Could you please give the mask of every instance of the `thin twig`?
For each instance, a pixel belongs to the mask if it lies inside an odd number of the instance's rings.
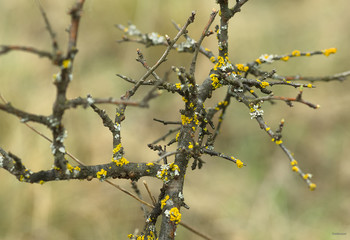
[[[135,106],[139,106],[143,105],[138,102],[120,99],[108,98],[91,98],[93,97],[83,98],[79,97],[77,98],[66,101],[65,108],[67,109],[72,108],[76,108],[77,106],[81,106],[86,107],[92,104],[108,104],[123,105]]]
[[[202,148],[203,153],[207,154],[211,156],[215,156],[220,157],[224,159],[232,162],[237,163],[237,159],[231,156],[231,157],[226,155],[222,153],[216,152],[216,151],[204,148]],[[243,164],[243,166],[246,166],[246,164]]]
[[[186,23],[177,34],[174,38],[168,45],[168,46],[161,57],[158,60],[141,78],[135,85],[131,91],[130,89],[128,96],[126,96],[128,100],[130,98],[151,74],[164,62],[166,61],[166,57],[167,57],[170,51],[175,43],[183,34],[186,30],[189,25],[194,21],[195,13],[196,12],[192,12],[191,16],[188,19]]]
[[[155,161],[153,161],[158,163],[159,162],[163,159],[169,157],[167,156],[171,156],[176,154],[180,151],[174,151],[170,152],[167,152],[161,156]]]
[[[141,63],[143,67],[149,71],[150,69],[150,68],[147,63],[140,49],[137,49],[137,52],[138,58],[135,60]],[[157,81],[161,81],[160,77],[153,71],[152,74],[155,78]]]
[[[172,124],[180,125],[182,123],[179,121],[166,121],[154,118],[153,119],[153,120],[161,123],[165,125]]]
[[[204,39],[207,35],[209,28],[214,20],[218,12],[217,10],[213,9],[208,22],[203,31],[200,38],[196,44],[195,45],[196,47],[194,52],[193,57],[190,68],[190,75],[193,76],[194,76],[197,59],[198,54],[201,46]]]
[[[230,102],[230,98],[231,98],[229,93],[228,91],[225,97],[224,103],[227,102],[227,104],[222,104],[221,107],[222,113],[220,114],[218,123],[216,129],[215,127],[215,132],[212,139],[214,142],[216,138],[220,132],[221,128],[224,118],[225,114]],[[220,109],[220,106],[217,107]]]
[[[316,104],[311,103],[301,98],[301,95],[298,94],[298,96],[294,98],[289,97],[277,96],[270,95],[263,97],[254,98],[251,102],[256,104],[262,101],[276,100],[280,100],[286,102],[288,106],[293,106],[291,102],[298,102],[306,105],[314,109],[318,109],[320,106]]]
[[[51,123],[50,122],[50,118],[46,116],[42,115],[38,115],[29,113],[18,109],[14,107],[9,103],[8,102],[5,104],[0,104],[0,110],[2,110],[8,113],[16,116],[20,118],[21,120],[21,122],[26,122],[30,121],[42,124],[49,127]]]
[[[144,186],[146,189],[148,194],[150,199],[151,199],[153,205],[157,204],[156,203],[156,201],[154,197],[151,193],[147,183],[144,179],[143,181]]]
[[[167,137],[172,134],[172,133],[177,132],[179,131],[181,127],[179,127],[174,129],[168,130],[170,131],[161,137],[153,141],[151,144],[155,144],[161,141],[166,139],[166,137]]]
[[[236,0],[236,2],[235,6],[231,9],[230,8],[231,12],[231,16],[229,17],[233,17],[236,13],[241,11],[241,7],[246,3],[249,1],[247,0]]]
[[[350,71],[347,71],[343,72],[328,76],[322,76],[318,77],[308,76],[301,76],[299,75],[295,76],[291,76],[281,77],[288,81],[296,80],[297,81],[308,81],[312,82],[319,81],[324,81],[326,82],[334,80],[343,81],[349,76],[350,76]]]
[[[142,199],[142,197],[140,189],[139,189],[136,181],[131,181],[131,184],[133,189],[137,195],[139,199]],[[141,207],[144,213],[144,217],[146,220],[149,213],[144,204],[141,204]]]
[[[143,200],[139,198],[130,192],[126,190],[118,185],[114,183],[109,180],[105,180],[104,182],[106,182],[113,186],[119,190],[130,196],[141,203],[146,205],[152,208],[154,208],[154,206]]]
[[[40,2],[41,1],[36,1],[36,2],[38,6],[42,16],[45,22],[45,24],[51,38],[53,50],[53,54],[57,54],[59,50],[58,41],[57,43],[56,35],[53,30],[51,26],[50,22]]]
[[[210,59],[214,57],[215,60],[216,56],[208,49],[203,47],[204,46],[199,46],[199,52],[205,56],[209,59]],[[188,42],[195,42],[195,40],[190,37],[187,33],[184,33],[183,35],[187,41]],[[181,29],[179,25],[176,22],[172,21],[173,24],[175,28],[179,31]]]
[[[71,16],[71,25],[69,30],[68,49],[67,54],[68,56],[66,57],[73,59],[72,55],[76,52],[76,48],[78,33],[79,24],[82,12],[83,7],[85,0],[77,0],[75,6],[71,9],[69,13]]]
[[[0,55],[5,54],[11,51],[22,51],[31,53],[39,56],[40,57],[45,57],[50,59],[51,61],[53,58],[52,54],[46,51],[39,50],[33,47],[22,46],[14,45],[0,45],[0,46],[2,49],[0,51]]]
[[[203,238],[204,239],[208,240],[212,240],[213,239],[196,230],[191,227],[182,221],[178,224],[184,227],[190,231]]]
[[[162,92],[161,90],[158,90],[159,86],[163,84],[166,80],[167,78],[167,74],[166,77],[162,79],[159,79],[158,81],[152,88],[145,96],[141,101],[140,103],[140,107],[148,107],[148,103],[150,100],[159,96],[163,93]]]

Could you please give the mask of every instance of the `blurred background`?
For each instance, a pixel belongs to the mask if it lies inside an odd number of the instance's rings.
[[[310,192],[305,183],[291,169],[288,159],[250,117],[245,106],[232,102],[215,149],[240,159],[248,165],[240,170],[230,162],[216,158],[205,158],[206,163],[202,170],[188,171],[184,191],[185,200],[191,210],[182,209],[182,221],[214,239],[241,239],[245,240],[266,239],[348,239],[350,234],[350,160],[350,127],[349,96],[350,79],[344,82],[316,83],[317,88],[304,90],[304,99],[322,106],[317,111],[297,103],[292,109],[282,102],[272,105],[264,103],[265,118],[272,129],[276,129],[281,119],[285,118],[284,143],[294,153],[303,171],[312,173],[318,190]],[[90,181],[49,182],[43,185],[22,184],[6,171],[0,169],[0,239],[124,239],[137,228],[142,230],[144,219],[139,203],[107,184],[96,180]],[[80,26],[78,46],[79,51],[74,64],[74,77],[68,92],[69,99],[90,94],[94,97],[120,97],[131,85],[116,77],[116,72],[139,80],[146,70],[136,61],[136,48],[140,48],[150,65],[154,64],[164,51],[164,47],[149,48],[133,43],[116,43],[123,35],[113,24],[131,22],[144,32],[156,32],[174,37],[176,32],[170,20],[183,24],[194,9],[197,13],[195,22],[188,28],[191,37],[198,39],[213,8],[219,9],[214,0],[171,1],[167,0],[132,0],[106,1],[87,0]],[[248,1],[248,4],[231,20],[229,41],[230,58],[233,63],[244,63],[254,60],[262,54],[287,54],[294,50],[311,51],[335,47],[339,52],[328,57],[296,58],[264,66],[264,69],[276,69],[279,75],[330,75],[350,69],[350,30],[350,6],[346,0],[329,1],[325,0],[294,1],[282,0]],[[51,76],[60,70],[47,60],[24,52],[13,52],[0,57],[0,93],[16,107],[36,114],[50,114],[55,92]],[[150,109],[128,108],[122,127],[123,143],[128,161],[147,162],[156,160],[158,156],[147,148],[148,144],[167,132],[170,128],[155,122],[151,119],[178,120],[182,101],[175,96],[166,93],[151,102]],[[66,112],[64,123],[68,131],[67,150],[87,164],[100,164],[109,162],[112,152],[111,136],[97,115],[89,109],[78,108]],[[0,44],[18,44],[51,51],[51,43],[36,1],[0,1]],[[22,158],[25,165],[33,171],[51,168],[50,144],[19,122],[16,117],[0,112],[0,146]],[[62,50],[66,49],[67,29],[70,20],[67,14],[74,1],[42,1]],[[191,55],[172,52],[157,72],[161,77],[174,65],[189,68]],[[199,83],[206,77],[212,64],[202,55],[198,61],[196,77]],[[276,95],[295,97],[299,90],[291,88],[273,88]],[[181,226],[177,230],[178,239],[201,239]],[[158,196],[161,182],[145,178],[154,196]],[[216,37],[212,36],[202,44],[216,53]],[[224,91],[217,91],[207,106],[222,100]],[[126,180],[112,180],[130,191],[130,182]],[[30,124],[49,136],[49,131],[41,126]],[[145,200],[150,201],[140,181],[139,185]],[[148,89],[144,88],[134,99],[140,99]],[[113,116],[114,107],[102,106]],[[169,81],[176,82],[176,77],[172,74]],[[217,18],[211,29],[219,22]]]

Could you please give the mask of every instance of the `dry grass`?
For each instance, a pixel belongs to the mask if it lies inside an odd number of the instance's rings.
[[[183,210],[183,220],[215,239],[277,239],[346,239],[350,234],[350,210],[349,203],[350,165],[349,159],[350,131],[349,96],[350,80],[345,82],[319,83],[316,89],[305,91],[305,98],[322,106],[319,110],[313,110],[301,105],[290,108],[281,103],[270,107],[266,104],[265,113],[270,124],[275,127],[282,117],[286,119],[284,141],[294,153],[302,168],[313,173],[318,190],[310,193],[305,184],[292,172],[285,156],[264,134],[242,106],[233,103],[221,139],[220,150],[241,158],[248,166],[240,170],[219,159],[206,159],[207,163],[201,171],[188,172],[186,178],[185,199],[191,210]],[[22,184],[6,172],[0,170],[0,239],[126,239],[126,235],[133,232],[135,227],[143,228],[143,216],[138,203],[104,183],[80,181],[56,182],[39,185]],[[348,0],[340,0],[336,3],[324,0],[294,1],[283,0],[277,1],[250,1],[233,20],[230,31],[230,59],[236,63],[250,61],[265,53],[288,53],[295,49],[306,51],[337,47],[339,52],[333,56],[298,59],[275,65],[280,74],[307,74],[320,75],[349,70],[350,34],[348,27],[350,20]],[[131,1],[122,0],[103,3],[99,1],[87,1],[78,42],[80,51],[76,60],[74,80],[68,93],[69,97],[84,96],[89,93],[96,97],[121,96],[129,85],[116,78],[115,72],[138,78],[144,71],[136,61],[136,48],[140,47],[149,62],[154,62],[161,53],[162,48],[149,49],[133,44],[115,44],[122,34],[112,26],[116,23],[126,24],[129,19],[146,32],[155,31],[164,34],[175,35],[170,19],[183,23],[192,10],[197,10],[197,20],[189,29],[192,36],[198,38],[213,6],[217,8],[213,0],[174,1],[172,6],[166,1]],[[49,114],[54,92],[50,76],[58,71],[44,59],[19,52],[0,57],[0,92],[13,104],[30,112]],[[166,113],[179,102],[165,95],[152,102],[150,109],[129,109],[123,128],[123,138],[127,156],[132,161],[150,161],[156,159],[156,155],[148,151],[146,145],[167,130],[152,121],[152,117],[171,119],[178,116],[178,112]],[[68,130],[67,149],[87,164],[107,163],[111,155],[110,135],[92,111],[82,109],[68,112],[65,123]],[[36,5],[31,1],[1,1],[0,6],[0,43],[29,45],[44,49],[50,49],[49,37]],[[52,163],[49,144],[28,129],[15,118],[0,112],[0,146],[20,156],[28,167],[34,170],[51,168]],[[56,1],[43,4],[63,47],[66,35],[64,31],[68,23],[67,12],[72,2]],[[172,53],[161,71],[168,71],[170,66],[178,64],[188,66],[188,55]],[[207,75],[211,64],[202,57],[199,61],[197,76],[198,81]],[[194,235],[179,227],[178,232],[179,239],[199,239]],[[155,196],[159,193],[160,182],[146,178]],[[215,36],[203,43],[212,50],[216,49]],[[293,88],[281,93],[294,97],[298,93]],[[116,181],[123,186],[130,189],[129,181]],[[334,236],[335,232],[345,232],[348,236]],[[114,108],[107,108],[112,114]]]

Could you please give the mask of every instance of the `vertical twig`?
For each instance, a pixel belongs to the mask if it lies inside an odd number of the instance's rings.
[[[213,9],[208,22],[203,31],[200,38],[196,44],[195,43],[196,48],[194,52],[193,57],[190,68],[190,75],[194,78],[195,69],[197,60],[198,52],[199,54],[200,47],[204,39],[208,34],[209,27],[210,27],[216,16],[218,12],[214,9]]]

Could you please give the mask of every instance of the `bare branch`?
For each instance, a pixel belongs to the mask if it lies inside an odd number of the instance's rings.
[[[35,48],[31,47],[14,45],[1,45],[0,47],[2,48],[0,51],[0,55],[6,54],[7,53],[11,51],[22,51],[31,53],[39,56],[40,57],[44,57],[49,59],[52,60],[53,58],[52,54],[46,51],[39,50]]]
[[[61,55],[58,44],[56,37],[56,35],[53,30],[49,20],[40,2],[41,1],[36,1],[39,7],[39,9],[43,18],[45,22],[46,27],[50,36],[52,42],[53,54],[55,57],[56,55],[55,59],[56,59],[58,58],[56,57]]]
[[[94,98],[90,97],[84,98],[79,97],[71,100],[67,100],[65,107],[67,109],[71,108],[75,108],[79,106],[81,106],[85,108],[92,104],[104,104],[123,105],[134,106],[138,106],[143,107],[141,106],[143,105],[138,102],[131,101],[127,100],[118,99],[110,98]]]
[[[235,6],[231,9],[230,10],[231,17],[232,17],[237,13],[241,11],[241,7],[246,3],[249,1],[247,0],[236,0],[236,2]]]
[[[294,98],[281,96],[275,96],[272,94],[271,94],[268,96],[263,97],[255,98],[251,101],[253,104],[256,104],[260,102],[272,100],[280,100],[286,102],[288,106],[293,107],[292,102],[298,102],[306,105],[314,109],[318,109],[320,106],[316,104],[311,103],[301,98],[301,96],[302,90],[298,95],[298,96]]]
[[[124,96],[127,99],[134,95],[134,94],[137,90],[152,73],[165,61],[166,61],[166,57],[167,57],[170,51],[175,43],[184,33],[189,25],[194,21],[195,13],[196,12],[192,12],[191,16],[188,19],[186,23],[181,29],[170,43],[167,48],[164,52],[163,54],[158,60],[143,76],[131,90]]]
[[[83,7],[85,0],[77,0],[75,5],[69,12],[69,13],[71,17],[71,25],[69,31],[69,37],[67,54],[72,60],[77,50],[76,49],[78,33],[79,25]]]
[[[11,103],[6,103],[8,104],[0,104],[0,110],[2,110],[8,113],[16,116],[20,118],[22,123],[23,121],[24,123],[29,121],[33,122],[40,123],[50,128],[53,123],[53,119],[47,116],[33,114],[25,112],[16,108],[11,105]]]
[[[185,175],[188,171],[188,165],[193,170],[200,169],[203,165],[203,155],[222,158],[233,163],[239,168],[246,166],[241,160],[216,150],[215,142],[223,126],[223,121],[229,105],[235,100],[247,108],[247,119],[255,119],[259,127],[267,133],[273,143],[280,147],[289,160],[293,170],[306,182],[312,191],[317,187],[311,180],[311,174],[303,172],[291,152],[283,142],[285,122],[284,118],[273,132],[264,119],[263,102],[284,101],[289,107],[297,102],[315,109],[320,106],[304,100],[303,88],[315,89],[314,84],[299,81],[328,81],[337,80],[342,81],[350,75],[350,71],[322,77],[283,76],[278,75],[276,70],[268,71],[262,70],[262,66],[279,61],[288,61],[292,58],[319,55],[328,56],[337,52],[336,48],[304,52],[295,50],[288,54],[279,55],[273,54],[263,54],[254,61],[243,64],[233,64],[229,58],[228,37],[229,21],[249,0],[236,0],[231,8],[229,0],[216,0],[220,7],[220,24],[216,28],[218,43],[218,57],[202,45],[205,37],[214,33],[209,29],[219,11],[213,10],[197,42],[187,32],[188,26],[195,21],[194,11],[183,26],[174,24],[178,32],[174,38],[154,32],[144,34],[132,24],[116,26],[124,32],[122,42],[136,42],[147,46],[167,46],[155,63],[150,65],[140,49],[137,49],[137,60],[146,71],[137,80],[117,73],[117,76],[133,85],[119,98],[93,98],[90,94],[86,98],[78,97],[68,100],[67,95],[73,76],[73,65],[77,51],[78,35],[84,0],[77,0],[69,12],[70,24],[68,31],[67,50],[64,54],[60,52],[56,36],[46,13],[39,3],[39,8],[51,39],[52,53],[30,47],[11,45],[0,46],[0,55],[13,51],[25,51],[51,60],[52,64],[59,67],[58,73],[53,76],[56,92],[51,114],[47,116],[29,113],[14,107],[0,94],[4,104],[0,104],[0,110],[18,117],[31,129],[51,143],[53,162],[53,168],[34,172],[25,166],[21,158],[0,147],[0,166],[22,182],[42,184],[49,181],[76,179],[84,179],[89,181],[95,178],[108,183],[141,203],[144,211],[145,221],[143,232],[128,235],[132,239],[158,239],[167,240],[174,239],[178,224],[183,226],[204,239],[210,239],[207,235],[197,231],[181,221],[181,208],[189,208],[185,201],[184,194]],[[153,119],[165,125],[178,125],[178,127],[167,129],[162,136],[147,146],[158,154],[155,162],[131,162],[127,161],[121,133],[122,123],[126,118],[126,111],[127,106],[148,107],[150,100],[160,95],[161,91],[182,98],[182,109],[177,109],[180,114],[172,121]],[[92,108],[112,134],[111,144],[113,148],[110,162],[88,166],[66,150],[65,139],[67,132],[63,124],[66,111],[77,107]],[[193,54],[190,66],[171,66],[178,83],[173,83],[168,72],[161,78],[157,73],[160,67],[167,59],[172,50]],[[143,200],[135,181],[147,176],[155,178],[164,183],[156,200],[144,181],[144,185],[151,200],[151,204]],[[195,78],[199,52],[209,59],[215,65],[207,69],[208,76],[198,82]],[[275,96],[271,90],[279,87],[301,88],[295,97]],[[136,195],[109,180],[110,178],[131,179]],[[30,121],[39,123],[48,127],[52,135],[52,140],[26,123]],[[97,104],[109,104],[116,105],[116,112],[114,120]],[[221,102],[211,102],[206,106],[213,94],[221,94],[218,88],[225,88],[226,92]],[[140,101],[129,100],[145,85],[152,87],[146,89]],[[159,141],[164,140],[171,134],[172,138],[168,144],[156,145]],[[78,164],[74,167],[69,163],[67,156],[71,157]],[[166,148],[173,143],[177,143],[171,151]],[[182,35],[186,38],[184,42],[177,43]],[[160,231],[155,230],[160,224]],[[161,217],[161,223],[156,221]]]
[[[154,118],[153,119],[153,120],[161,123],[165,125],[172,124],[181,124],[181,122],[179,121],[166,121]]]
[[[200,38],[196,44],[195,45],[196,47],[194,52],[192,61],[190,69],[190,74],[193,78],[194,77],[196,62],[197,62],[197,58],[200,48],[201,45],[205,37],[208,36],[208,32],[209,28],[214,20],[218,12],[214,9],[213,8],[211,15],[210,13],[210,18],[202,33]]]
[[[342,81],[346,80],[346,78],[350,76],[350,71],[347,71],[343,72],[328,76],[321,76],[317,77],[313,76],[302,76],[298,75],[296,76],[292,76],[280,77],[288,81],[305,81],[314,82],[318,81],[323,82],[327,82],[335,80]]]

